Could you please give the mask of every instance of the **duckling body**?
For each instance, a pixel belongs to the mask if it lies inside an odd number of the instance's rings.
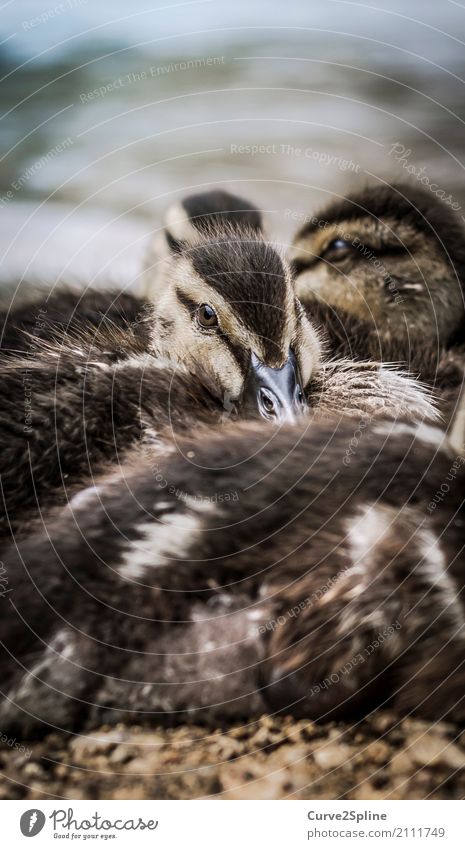
[[[194,375],[185,368],[144,353],[115,362],[113,353],[85,346],[83,338],[65,349],[46,347],[32,359],[15,358],[0,367],[3,395],[0,417],[2,508],[0,512],[0,535],[28,530],[46,507],[67,501],[76,485],[91,481],[104,465],[112,463],[116,471],[127,449],[136,446],[150,465],[152,454],[169,449],[175,436],[189,429],[193,422],[219,423],[225,411],[202,381],[202,375]]]
[[[465,601],[460,556],[465,540],[460,514],[465,496],[465,462],[452,451],[441,429],[382,419],[368,426],[351,454],[352,421],[335,421],[273,428],[265,423],[242,423],[229,430],[201,432],[180,441],[178,449],[151,469],[135,455],[121,470],[79,494],[40,532],[3,553],[11,593],[0,622],[1,672],[5,699],[0,708],[1,727],[26,735],[44,725],[68,729],[105,722],[147,719],[175,722],[184,719],[209,722],[254,716],[268,709],[319,719],[357,715],[382,702],[399,711],[412,711],[429,718],[465,719],[464,624]],[[454,481],[447,498],[434,497],[451,474]]]
[[[64,348],[66,344],[66,337],[70,336],[70,345],[78,332],[101,331],[106,327],[124,330],[137,337],[137,347],[146,349],[148,345],[149,335],[145,319],[144,302],[137,296],[121,291],[90,289],[83,292],[72,287],[61,285],[52,291],[33,292],[19,304],[3,311],[0,315],[0,351],[11,356],[24,354],[31,356],[35,354],[36,343],[41,341],[60,342]]]
[[[221,403],[202,371],[196,372],[145,352],[130,356],[124,353],[125,336],[123,332],[120,337],[121,359],[114,360],[114,347],[105,353],[102,337],[94,348],[95,338],[79,337],[75,344],[65,348],[50,346],[38,349],[33,359],[16,357],[0,366],[4,400],[0,409],[0,438],[2,501],[0,516],[0,536],[27,530],[48,506],[67,502],[76,488],[90,483],[101,470],[112,464],[117,471],[127,452],[136,445],[150,468],[158,455],[171,450],[179,437],[197,424],[223,425],[236,417],[234,410]],[[376,365],[336,361],[326,365],[307,386],[308,416],[314,419],[348,415],[359,423],[385,415],[403,415],[414,421],[434,421],[437,414],[427,396],[414,380]]]

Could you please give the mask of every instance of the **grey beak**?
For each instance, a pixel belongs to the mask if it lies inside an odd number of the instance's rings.
[[[262,417],[268,420],[278,422],[293,422],[307,411],[307,404],[303,391],[298,365],[294,355],[291,350],[287,360],[281,368],[270,368],[260,361],[256,355],[252,353],[241,401],[241,411],[243,416],[250,418]]]

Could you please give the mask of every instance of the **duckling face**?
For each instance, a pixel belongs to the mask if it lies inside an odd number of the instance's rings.
[[[464,302],[461,282],[465,269],[464,234],[460,223],[450,209],[421,191],[401,189],[373,187],[332,205],[297,234],[291,253],[291,260],[295,270],[297,295],[307,306],[316,298],[357,317],[375,323],[380,336],[430,340],[443,345],[456,332],[464,317]]]
[[[153,334],[153,346],[157,353],[178,361],[207,377],[214,393],[227,409],[235,408],[247,417],[258,416],[272,420],[291,420],[305,411],[304,389],[319,362],[320,348],[317,335],[296,298],[289,268],[276,250],[253,231],[249,233],[226,230],[184,246],[173,256],[167,281],[155,306],[155,324]]]

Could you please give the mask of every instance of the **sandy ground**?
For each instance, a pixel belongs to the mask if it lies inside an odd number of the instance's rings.
[[[11,745],[2,744],[0,759],[2,772],[0,799],[41,799],[52,798],[87,799],[189,799],[210,797],[228,799],[338,799],[460,799],[465,797],[465,731],[447,723],[430,724],[408,718],[400,720],[390,713],[377,713],[357,724],[330,723],[319,725],[286,717],[278,719],[266,716],[248,726],[234,726],[225,731],[210,731],[194,726],[184,726],[173,729],[143,726],[104,726],[85,736],[71,736],[54,733],[39,742],[23,743],[30,750],[23,754]]]

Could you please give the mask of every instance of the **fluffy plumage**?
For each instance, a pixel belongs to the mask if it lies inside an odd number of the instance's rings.
[[[0,513],[0,535],[24,529],[49,506],[66,502],[76,487],[85,485],[109,463],[119,466],[128,450],[137,445],[142,451],[148,444],[162,453],[195,424],[224,424],[235,417],[234,409],[218,402],[209,377],[200,368],[195,372],[143,350],[131,355],[134,347],[126,332],[114,328],[109,331],[68,337],[66,346],[37,341],[33,357],[14,357],[0,365],[3,399],[0,409],[0,439],[2,499]],[[354,364],[347,360],[326,363],[308,387],[309,416],[313,418],[347,415],[367,421],[383,415],[404,416],[414,421],[435,421],[437,414],[427,395],[415,381],[377,364]]]
[[[182,366],[160,359],[145,351],[130,356],[125,347],[128,342],[127,333],[113,329],[110,334],[68,336],[66,346],[35,342],[34,357],[15,357],[0,364],[2,403],[0,407],[1,482],[0,534],[18,531],[23,524],[26,530],[47,506],[66,501],[76,484],[86,485],[105,463],[113,463],[117,469],[127,448],[138,446],[142,452],[148,443],[165,451],[175,436],[189,429],[193,422],[218,423],[226,412],[211,393],[200,369],[195,375]],[[122,352],[115,358],[115,349]]]
[[[133,345],[139,345],[144,349],[148,346],[149,335],[144,302],[139,298],[129,293],[110,290],[88,289],[83,291],[71,286],[61,285],[52,291],[44,290],[27,290],[27,296],[20,299],[19,304],[5,305],[0,315],[0,348],[4,354],[17,355],[22,353],[33,355],[37,341],[58,340],[64,345],[67,334],[73,339],[79,332],[123,329],[133,338]]]
[[[381,702],[431,718],[465,719],[463,550],[464,532],[465,463],[452,454],[440,429],[384,420],[354,430],[352,420],[281,428],[246,422],[227,431],[201,433],[180,441],[178,450],[150,465],[136,457],[115,475],[79,495],[40,532],[2,553],[8,582],[0,626],[2,688],[6,697],[0,708],[1,727],[26,736],[41,727],[80,728],[94,723],[136,719],[220,721],[277,709],[318,719],[363,713]]]

